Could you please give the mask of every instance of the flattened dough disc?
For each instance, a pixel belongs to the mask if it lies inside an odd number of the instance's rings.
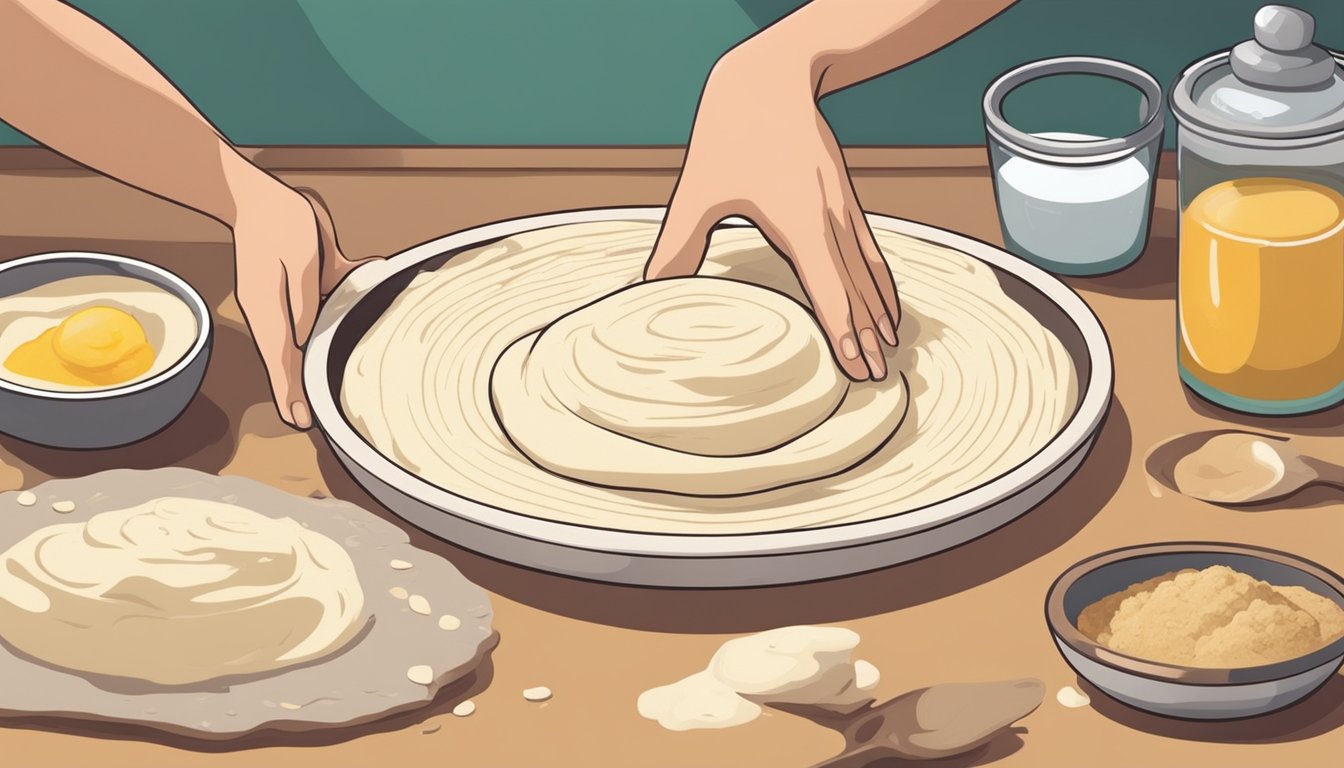
[[[178,468],[147,470],[112,470],[81,478],[51,480],[29,489],[38,499],[31,507],[17,503],[18,492],[0,493],[0,552],[39,528],[56,523],[84,522],[97,513],[131,506],[164,496],[180,496],[236,504],[273,517],[289,517],[343,545],[352,557],[364,592],[367,624],[357,639],[323,660],[258,676],[221,680],[196,686],[165,688],[126,679],[86,677],[24,657],[0,642],[0,718],[36,718],[66,720],[75,731],[81,723],[135,725],[196,739],[228,740],[263,731],[313,731],[361,724],[428,704],[442,688],[472,673],[497,644],[488,595],[440,556],[412,547],[404,531],[367,511],[341,500],[300,498],[245,478],[219,476]],[[428,599],[431,615],[420,615],[390,591],[395,587]],[[409,681],[407,671],[413,665],[429,665],[434,679],[426,686]],[[457,616],[462,625],[453,631],[439,628],[440,615]],[[74,501],[75,511],[63,515],[52,510],[55,501]],[[392,568],[393,559],[413,564],[408,570]]]

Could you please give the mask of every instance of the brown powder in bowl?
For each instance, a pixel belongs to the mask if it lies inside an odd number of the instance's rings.
[[[1212,566],[1199,571],[1188,569],[1155,577],[1108,596],[1085,608],[1078,618],[1078,628],[1085,636],[1115,651],[1138,658],[1193,667],[1232,668],[1263,665],[1295,658],[1315,651],[1344,634],[1344,610],[1335,602],[1301,587],[1276,587],[1225,566]]]

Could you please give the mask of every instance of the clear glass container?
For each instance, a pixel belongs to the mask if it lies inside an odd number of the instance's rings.
[[[1344,401],[1344,73],[1337,56],[1313,45],[1314,19],[1303,11],[1283,6],[1264,6],[1254,17],[1254,39],[1194,63],[1184,72],[1171,92],[1171,108],[1177,120],[1179,205],[1178,354],[1181,379],[1198,395],[1224,407],[1257,414],[1296,414],[1322,409]]]
[[[996,201],[1005,245],[1009,251],[1052,272],[1069,275],[1098,275],[1124,268],[1137,259],[1146,246],[1163,125],[1161,88],[1150,75],[1128,64],[1107,59],[1073,56],[1032,62],[1005,73],[987,88],[983,106]],[[1056,131],[1027,132],[1011,123],[1004,115],[1004,101],[1016,89],[1035,81],[1079,74],[1121,81],[1141,94],[1139,126],[1125,135],[1111,138],[1074,132]]]

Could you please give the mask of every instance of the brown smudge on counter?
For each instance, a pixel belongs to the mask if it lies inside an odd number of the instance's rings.
[[[18,490],[23,488],[25,480],[24,472],[18,468],[11,465],[0,459],[0,491],[5,491]]]
[[[232,326],[240,330],[247,331],[248,327],[240,306],[233,291],[229,291],[222,301],[215,307],[215,314],[222,323]]]
[[[847,745],[840,755],[818,764],[817,768],[858,768],[882,759],[933,760],[960,755],[987,744],[1019,720],[1033,712],[1043,702],[1045,687],[1039,679],[1028,678],[1019,680],[983,683],[949,683],[912,691],[870,708],[841,718],[818,715],[811,718],[842,733]]]
[[[327,499],[333,495],[319,468],[317,449],[313,442],[316,437],[312,432],[300,432],[290,427],[281,420],[273,404],[268,401],[251,405],[244,412],[239,422],[237,447],[232,458],[220,471],[220,475],[235,475],[256,479],[295,495]]]

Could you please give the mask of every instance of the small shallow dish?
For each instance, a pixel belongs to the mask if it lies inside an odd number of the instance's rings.
[[[1224,565],[1276,586],[1301,586],[1344,607],[1344,579],[1322,566],[1290,554],[1263,548],[1229,544],[1191,542],[1130,547],[1102,553],[1076,564],[1054,582],[1046,598],[1046,620],[1063,658],[1079,675],[1110,696],[1130,706],[1160,715],[1199,720],[1233,719],[1269,713],[1295,703],[1321,687],[1339,669],[1344,658],[1344,636],[1310,654],[1274,664],[1240,668],[1198,668],[1150,661],[1121,654],[1086,638],[1076,625],[1080,612],[1091,603],[1146,579],[1182,569]]]
[[[185,303],[196,318],[197,335],[190,349],[170,367],[154,376],[122,386],[88,391],[55,391],[35,388],[0,379],[0,432],[37,444],[58,448],[93,449],[114,447],[139,441],[165,428],[183,412],[200,387],[208,362],[212,338],[212,326],[208,307],[196,290],[180,277],[160,267],[119,255],[68,251],[33,255],[0,263],[0,298],[21,292],[61,279],[90,275],[116,275],[139,279],[164,289]]]

